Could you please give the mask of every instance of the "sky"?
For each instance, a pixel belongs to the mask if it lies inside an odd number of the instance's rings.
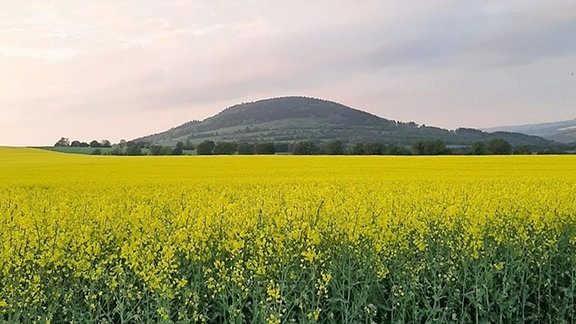
[[[409,0],[293,0],[289,1],[271,0],[37,0],[15,1],[1,0],[0,26],[0,145],[19,146],[52,145],[62,137],[84,141],[108,139],[114,143],[164,131],[188,121],[205,119],[234,104],[281,96],[304,96],[330,100],[389,119],[448,128],[471,127],[479,128],[576,119],[576,0],[437,0],[433,1]]]

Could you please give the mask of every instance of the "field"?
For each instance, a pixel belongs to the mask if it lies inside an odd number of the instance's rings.
[[[269,156],[122,157],[70,155],[24,148],[0,148],[0,322],[48,323],[191,323],[378,323],[433,322],[574,323],[576,316],[576,156],[387,157]]]

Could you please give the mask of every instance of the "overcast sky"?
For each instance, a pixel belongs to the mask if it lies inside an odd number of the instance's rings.
[[[271,0],[37,0],[15,1],[1,0],[0,25],[0,145],[53,145],[61,136],[84,141],[108,139],[114,142],[160,132],[193,119],[202,120],[234,104],[278,96],[299,95],[331,100],[387,118],[449,128],[466,127],[483,127],[576,119],[576,0],[496,0],[474,1],[452,0],[419,1],[405,0],[293,0],[289,1]]]

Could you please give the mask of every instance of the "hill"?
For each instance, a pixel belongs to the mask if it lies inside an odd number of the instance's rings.
[[[189,141],[194,144],[207,140],[217,141],[257,143],[270,142],[283,143],[291,143],[303,140],[323,142],[337,139],[347,143],[364,142],[362,143],[377,142],[386,144],[409,145],[421,140],[440,139],[447,145],[470,145],[475,142],[501,138],[516,146],[526,145],[536,148],[549,147],[553,142],[539,137],[507,132],[487,133],[479,130],[462,128],[455,130],[447,130],[442,128],[419,125],[413,122],[401,122],[387,119],[331,101],[304,97],[283,97],[235,105],[225,109],[216,115],[201,121],[191,121],[161,133],[146,136],[134,140],[163,145],[174,145],[180,141]]]
[[[484,129],[486,132],[502,131],[514,132],[541,137],[562,143],[576,143],[576,119],[573,120],[545,123],[530,124],[514,126],[507,126]]]

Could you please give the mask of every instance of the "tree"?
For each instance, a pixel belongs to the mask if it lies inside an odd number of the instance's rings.
[[[344,154],[344,147],[343,143],[339,140],[329,141],[325,146],[325,154],[330,155],[340,155]]]
[[[184,148],[185,146],[183,142],[178,142],[176,146],[172,151],[172,155],[183,155],[184,153]]]
[[[156,156],[159,155],[164,155],[165,153],[164,147],[160,145],[152,145],[149,150],[149,154],[152,155]]]
[[[364,154],[367,155],[382,155],[384,150],[384,148],[382,144],[378,143],[368,143],[364,145]]]
[[[355,155],[362,155],[365,153],[364,150],[364,144],[360,143],[357,143],[353,144],[350,150],[350,154]]]
[[[214,146],[212,154],[217,155],[231,155],[235,153],[236,149],[236,145],[232,143],[226,142],[219,142]]]
[[[274,144],[272,143],[259,143],[255,145],[254,148],[256,154],[266,154],[270,155],[275,154],[276,150],[276,148]]]
[[[475,155],[483,155],[487,154],[487,150],[486,145],[484,142],[474,142],[470,150],[470,154]]]
[[[237,148],[238,154],[245,155],[255,154],[255,149],[254,145],[246,143],[240,143]]]
[[[200,155],[212,155],[213,150],[215,146],[215,143],[212,141],[206,140],[201,143],[197,145],[196,150],[197,154]]]
[[[515,148],[513,154],[524,155],[532,154],[531,153],[531,151],[529,147],[525,145],[522,145]]]
[[[111,148],[111,142],[108,140],[105,139],[101,141],[101,147],[106,148]]]
[[[402,146],[400,146],[392,144],[387,147],[385,154],[392,155],[409,155],[411,154],[410,150]]]
[[[97,148],[101,147],[100,141],[99,143],[97,140],[92,140],[90,143],[90,147],[93,148]]]
[[[102,150],[99,148],[94,149],[91,153],[91,155],[102,155]]]
[[[123,155],[122,147],[118,146],[114,148],[110,151],[110,155],[116,155],[118,156]]]
[[[57,141],[54,145],[56,147],[68,147],[70,146],[70,142],[68,138],[62,137],[61,139]]]
[[[187,139],[183,148],[183,150],[194,150],[195,148],[195,147],[192,143],[190,139]]]
[[[81,147],[81,142],[77,140],[75,140],[71,142],[70,146],[73,147]]]
[[[434,139],[436,140],[420,141],[417,142],[412,145],[412,150],[414,154],[421,155],[436,155],[447,154],[448,152],[443,141],[439,139]]]
[[[310,141],[300,141],[294,145],[293,152],[291,152],[295,155],[311,155],[318,154],[318,148],[316,144],[314,142]]]
[[[499,138],[491,140],[486,144],[486,149],[488,154],[497,155],[507,155],[512,154],[512,148],[511,144],[506,141],[506,140]]]
[[[139,144],[133,141],[130,141],[126,143],[127,146],[125,154],[133,156],[142,155],[142,150]]]

